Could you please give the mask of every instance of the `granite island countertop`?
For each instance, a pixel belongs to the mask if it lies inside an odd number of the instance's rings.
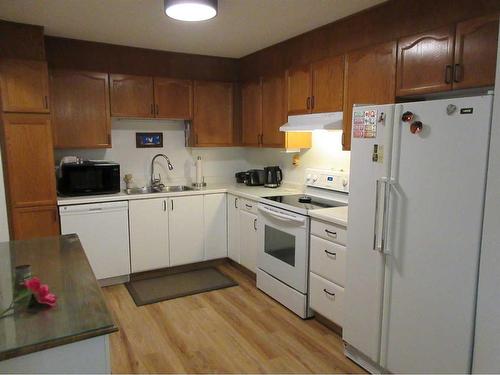
[[[91,268],[77,235],[67,235],[29,240],[4,242],[0,243],[0,302],[2,308],[7,307],[12,299],[13,281],[16,266],[27,264],[32,265],[32,275],[40,278],[41,282],[49,285],[50,291],[58,295],[57,306],[36,312],[21,311],[0,320],[0,361],[58,346],[111,333],[118,330],[106,305],[104,297]]]

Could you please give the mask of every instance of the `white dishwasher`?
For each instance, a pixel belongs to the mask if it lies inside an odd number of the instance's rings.
[[[59,210],[61,222],[61,234],[68,234],[76,233],[79,237],[90,264],[97,279],[105,279],[130,275],[129,242],[128,201],[115,202],[61,206]]]

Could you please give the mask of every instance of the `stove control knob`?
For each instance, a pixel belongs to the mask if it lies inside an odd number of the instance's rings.
[[[318,176],[316,175],[315,175],[311,178],[313,179],[313,183],[314,183],[318,180]]]
[[[312,177],[311,178],[311,174],[308,174],[306,177],[306,181],[309,182],[310,181]]]
[[[346,187],[348,183],[347,179],[344,178],[342,181],[343,188],[344,187]]]

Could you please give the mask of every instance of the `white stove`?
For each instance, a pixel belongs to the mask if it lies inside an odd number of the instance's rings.
[[[308,307],[309,240],[310,230],[310,219],[308,215],[311,210],[348,205],[348,172],[314,169],[306,170],[304,194],[269,197],[260,198],[258,207],[259,211],[258,229],[259,245],[257,279],[257,287],[303,318],[311,317],[311,313]]]
[[[348,182],[349,176],[348,172],[319,169],[307,169],[306,172],[304,194],[264,197],[259,200],[260,203],[284,209],[304,215],[308,215],[309,210],[343,206],[347,205],[348,201],[348,190],[349,186]]]

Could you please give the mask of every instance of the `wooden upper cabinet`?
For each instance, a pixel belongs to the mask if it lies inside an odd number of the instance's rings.
[[[59,70],[50,70],[50,90],[52,102],[51,109],[51,116],[55,148],[96,148],[111,147],[111,133],[108,74],[95,72]]]
[[[397,83],[396,96],[424,94],[448,90],[452,89],[453,71],[454,26],[448,26],[425,33],[400,39],[398,43]]]
[[[286,76],[287,114],[292,115],[342,111],[343,103],[344,69],[344,56],[335,56],[318,61],[306,66],[294,68],[288,70]]]
[[[285,133],[280,131],[279,128],[286,122],[285,93],[285,84],[283,76],[277,77],[267,77],[262,79],[262,133],[261,142],[263,147],[284,147]]]
[[[229,82],[205,81],[194,81],[194,108],[192,142],[193,146],[231,146],[233,143],[233,84]]]
[[[188,80],[182,80],[166,78],[154,77],[154,84],[155,114],[157,118],[178,119],[192,119],[193,113],[193,88],[192,81]]]
[[[312,85],[310,65],[304,65],[304,66],[288,69],[286,75],[287,97],[287,107],[288,115],[296,115],[310,113],[311,109],[311,99]]]
[[[7,188],[11,206],[15,208],[56,204],[56,188],[52,136],[49,115],[33,114],[3,114],[4,149],[7,183]]]
[[[2,111],[7,112],[36,113],[49,113],[49,92],[47,63],[43,61],[10,59],[0,59],[0,91],[2,103]]]
[[[260,80],[255,82],[249,82],[242,84],[241,94],[242,100],[242,104],[241,108],[242,114],[242,144],[245,146],[258,146],[261,144],[262,126],[263,117],[262,110],[262,95],[261,84]]]
[[[23,240],[42,237],[55,236],[60,234],[58,211],[57,206],[42,206],[40,207],[16,208],[12,209],[12,235],[14,240]]]
[[[111,115],[119,117],[148,118],[153,118],[155,113],[153,91],[153,78],[145,76],[110,74],[110,81]]]
[[[311,67],[312,81],[312,94],[311,105],[313,113],[332,112],[342,111],[343,104],[344,74],[344,56],[338,56],[329,58],[313,63]]]
[[[498,43],[499,15],[491,15],[465,21],[457,24],[455,41],[454,70],[453,88],[460,89],[494,85]]]
[[[344,150],[350,150],[353,104],[380,104],[393,103],[395,99],[396,48],[396,42],[390,42],[379,45],[351,52],[346,57],[346,65],[344,99],[344,119],[343,146]]]

